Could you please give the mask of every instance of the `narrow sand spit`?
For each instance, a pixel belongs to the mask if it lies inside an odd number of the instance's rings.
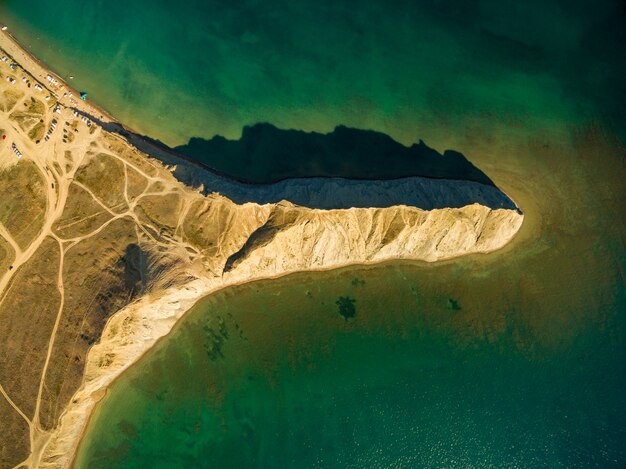
[[[426,211],[404,205],[381,208],[352,208],[337,210],[310,209],[283,202],[261,205],[253,202],[238,206],[223,196],[212,194],[207,197],[174,179],[168,168],[144,154],[119,135],[113,135],[94,123],[95,128],[79,134],[72,147],[85,152],[98,146],[99,139],[114,140],[127,156],[110,154],[109,157],[122,162],[126,176],[124,195],[129,210],[117,213],[103,203],[101,210],[111,218],[92,234],[66,240],[58,237],[52,227],[63,213],[70,185],[78,185],[97,200],[89,188],[72,181],[77,170],[65,171],[61,142],[57,139],[54,146],[34,143],[23,136],[17,127],[10,129],[13,136],[46,178],[48,203],[43,230],[27,248],[19,249],[9,232],[0,225],[0,235],[16,248],[16,269],[0,278],[0,290],[11,281],[16,270],[28,261],[47,236],[53,238],[62,246],[74,246],[103,229],[110,221],[126,217],[137,223],[137,230],[160,232],[148,222],[139,218],[129,197],[128,172],[134,172],[154,186],[160,185],[159,194],[174,192],[180,195],[186,208],[177,213],[178,227],[182,226],[190,206],[211,200],[211,211],[216,207],[223,211],[245,208],[243,222],[234,230],[226,231],[219,227],[203,226],[207,230],[221,230],[216,254],[206,255],[186,237],[168,238],[168,247],[190,261],[182,266],[186,280],[150,289],[142,296],[110,317],[100,339],[88,352],[82,384],[65,409],[57,426],[50,431],[43,431],[37,411],[32,421],[25,417],[31,430],[31,454],[23,464],[32,467],[59,468],[69,465],[94,407],[113,380],[151,348],[158,339],[169,333],[174,325],[198,300],[222,288],[262,279],[273,278],[296,272],[333,269],[353,264],[371,264],[390,260],[405,259],[433,262],[473,253],[487,253],[501,248],[513,238],[522,225],[524,215],[512,209],[493,209],[477,204]],[[95,116],[103,123],[115,122],[112,118],[93,105],[77,98],[78,93],[49,71],[6,33],[0,34],[0,47],[36,81],[42,83],[58,102],[60,119],[64,119],[75,111]],[[63,313],[63,294],[72,286],[63,282],[63,248],[57,289],[62,293],[55,330]],[[268,226],[272,236],[259,242],[254,236]],[[136,165],[138,161],[150,162],[152,174],[145,173]],[[8,155],[0,164],[19,164],[13,155]],[[54,331],[48,348],[47,365],[55,340]],[[43,379],[36,406],[40,409]]]

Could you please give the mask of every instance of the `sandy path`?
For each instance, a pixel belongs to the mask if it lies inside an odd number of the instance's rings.
[[[14,251],[16,256],[21,254],[21,249],[12,236],[4,226],[1,222],[0,225],[0,236],[3,238],[10,244]]]

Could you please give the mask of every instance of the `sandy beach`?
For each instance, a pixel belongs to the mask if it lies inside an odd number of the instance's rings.
[[[116,122],[114,118],[103,109],[96,104],[90,101],[84,101],[80,99],[80,91],[73,88],[59,76],[50,70],[38,59],[22,46],[12,34],[9,29],[1,32],[3,50],[11,56],[18,63],[34,77],[45,85],[50,85],[50,91],[54,93],[59,103],[68,107],[72,107],[84,112],[97,116],[105,122]],[[54,84],[47,79],[48,76],[53,77],[58,83]]]

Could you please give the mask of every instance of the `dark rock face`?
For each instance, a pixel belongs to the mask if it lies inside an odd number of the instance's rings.
[[[85,115],[109,132],[120,134],[140,150],[168,165],[176,166],[173,175],[183,183],[196,187],[202,185],[204,194],[216,192],[239,204],[251,202],[260,204],[275,203],[285,200],[297,205],[316,209],[381,208],[399,205],[413,206],[426,210],[442,208],[457,208],[476,203],[495,209],[519,209],[513,201],[495,185],[493,181],[458,152],[450,150],[440,154],[421,142],[406,148],[383,133],[340,126],[329,134],[279,129],[269,124],[259,124],[244,128],[241,140],[231,141],[219,136],[206,140],[195,138],[189,144],[172,149],[160,142],[128,131],[116,123],[105,123],[90,115]]]
[[[175,151],[199,163],[238,180],[255,183],[271,183],[290,178],[303,177],[333,177],[380,180],[415,176],[473,181],[492,186],[492,181],[460,153],[448,149],[441,155],[422,141],[409,147],[400,144],[384,133],[338,126],[329,134],[293,130],[281,130],[270,124],[261,123],[244,127],[240,140],[230,140],[217,136],[210,139],[192,138],[187,145],[176,147]]]

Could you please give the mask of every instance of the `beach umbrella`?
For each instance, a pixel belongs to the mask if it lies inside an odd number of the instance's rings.
[[[86,100],[87,96],[87,92],[80,92],[80,98],[84,101]]]

